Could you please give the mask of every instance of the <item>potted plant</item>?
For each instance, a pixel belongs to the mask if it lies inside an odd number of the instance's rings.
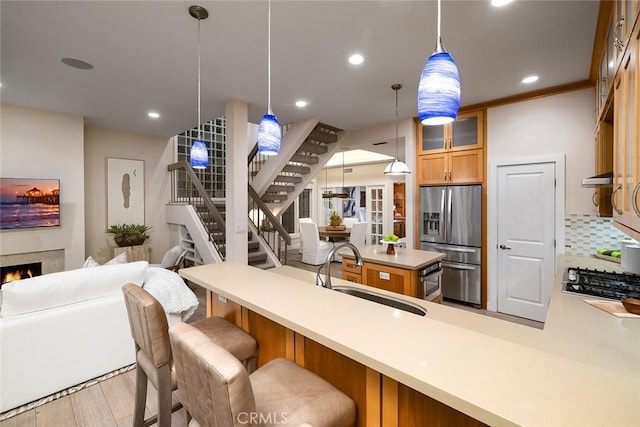
[[[330,220],[330,225],[333,226],[340,226],[341,224],[341,218],[337,212],[338,211],[334,211],[331,213]]]
[[[105,232],[114,235],[114,240],[118,247],[122,247],[142,245],[150,236],[146,232],[152,227],[140,224],[118,224],[112,225]]]

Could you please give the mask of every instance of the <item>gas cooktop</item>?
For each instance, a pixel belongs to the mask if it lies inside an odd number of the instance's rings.
[[[570,267],[565,271],[563,279],[563,292],[614,300],[619,300],[626,297],[640,298],[640,275],[622,273],[618,273],[582,268],[576,268]]]

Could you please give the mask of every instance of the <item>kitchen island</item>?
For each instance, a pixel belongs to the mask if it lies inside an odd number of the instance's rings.
[[[342,279],[352,282],[366,285],[405,295],[423,299],[427,292],[420,280],[421,271],[445,257],[442,253],[406,248],[396,248],[394,254],[388,254],[386,248],[388,244],[365,246],[360,252],[364,262],[363,266],[354,266],[354,255],[350,252],[342,253]],[[434,302],[441,302],[442,297],[439,288],[436,293],[429,299]]]
[[[351,389],[358,406],[359,425],[384,426],[422,425],[439,411],[445,411],[449,425],[481,425],[477,421],[490,425],[555,426],[636,426],[640,417],[640,319],[617,318],[587,304],[579,296],[560,293],[560,273],[554,289],[545,327],[541,330],[403,296],[393,295],[423,306],[429,313],[422,317],[315,286],[313,273],[287,267],[266,271],[230,262],[182,269],[180,275],[216,294],[214,302],[224,307],[232,303],[242,308],[235,320],[251,333],[261,336],[266,323],[282,328],[280,334],[258,339],[260,346],[270,347],[272,342],[283,341],[280,349],[265,355],[259,364],[273,357],[284,356],[334,381],[343,381],[339,386],[343,391],[348,387],[344,382],[360,382]],[[558,271],[581,262],[577,257],[559,260]],[[214,314],[226,315],[234,311],[215,306]],[[334,284],[367,288],[335,279]],[[334,364],[322,365],[325,360],[340,360]],[[265,318],[266,322],[258,322],[251,314]],[[428,402],[430,410],[419,412]],[[330,373],[339,370],[338,379]],[[434,402],[442,407],[432,410]]]

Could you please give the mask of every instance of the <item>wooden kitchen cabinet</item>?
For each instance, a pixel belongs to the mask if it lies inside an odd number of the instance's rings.
[[[342,264],[342,279],[361,284],[414,297],[422,297],[418,295],[419,288],[418,286],[419,282],[418,271],[409,270],[370,262],[365,262],[363,266],[359,267],[354,266],[354,260],[349,258],[343,257]]]
[[[477,149],[473,150],[459,151],[431,154],[418,156],[417,164],[418,176],[418,185],[466,184],[475,183],[482,183],[484,174],[484,149]]]
[[[484,110],[480,110],[472,112],[461,113],[454,122],[445,125],[433,126],[426,126],[417,121],[417,145],[417,155],[476,149],[484,147],[484,131],[485,125]]]
[[[355,283],[362,284],[362,266],[356,266],[353,259],[343,257],[342,262],[342,270],[341,279],[349,281]]]
[[[436,185],[482,183],[484,178],[484,159],[485,117],[484,110],[461,113],[453,123],[439,126],[424,126],[417,122],[417,162],[416,166],[417,174],[417,185]]]
[[[597,126],[595,141],[596,146],[595,157],[595,175],[598,175],[613,171],[613,126],[612,119],[603,121]],[[592,198],[592,202],[599,217],[612,217],[611,194],[613,189],[609,187],[600,187],[595,189]]]
[[[613,215],[616,226],[636,238],[640,237],[640,100],[640,73],[638,69],[638,59],[640,55],[640,28],[636,28],[633,37],[630,39],[614,82],[614,122],[613,129],[614,151],[614,183],[612,199],[613,209]]]

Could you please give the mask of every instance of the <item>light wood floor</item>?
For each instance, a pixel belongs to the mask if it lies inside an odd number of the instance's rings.
[[[0,427],[43,427],[48,426],[57,427],[132,426],[135,390],[135,369],[86,388],[77,392],[0,422]],[[543,323],[533,321],[499,313],[495,313],[452,302],[446,301],[446,305],[542,329]],[[318,267],[305,264],[300,261],[301,257],[296,251],[291,250],[287,255],[287,264],[294,267],[316,272]],[[199,308],[189,321],[194,321],[206,316],[205,292],[201,287],[191,285],[201,303]],[[147,417],[157,413],[156,394],[154,387],[149,383],[147,397]],[[172,426],[177,427],[187,427],[185,409],[173,413]],[[331,277],[340,277],[341,273],[340,263],[333,262],[331,269]]]
[[[128,427],[132,426],[135,391],[135,369],[96,384],[64,397],[0,422],[0,427],[43,427],[47,426],[56,427],[94,427],[111,426]],[[149,383],[147,397],[147,417],[157,413],[157,397],[154,387]],[[172,427],[187,427],[185,410],[181,409],[173,414],[172,421]]]

